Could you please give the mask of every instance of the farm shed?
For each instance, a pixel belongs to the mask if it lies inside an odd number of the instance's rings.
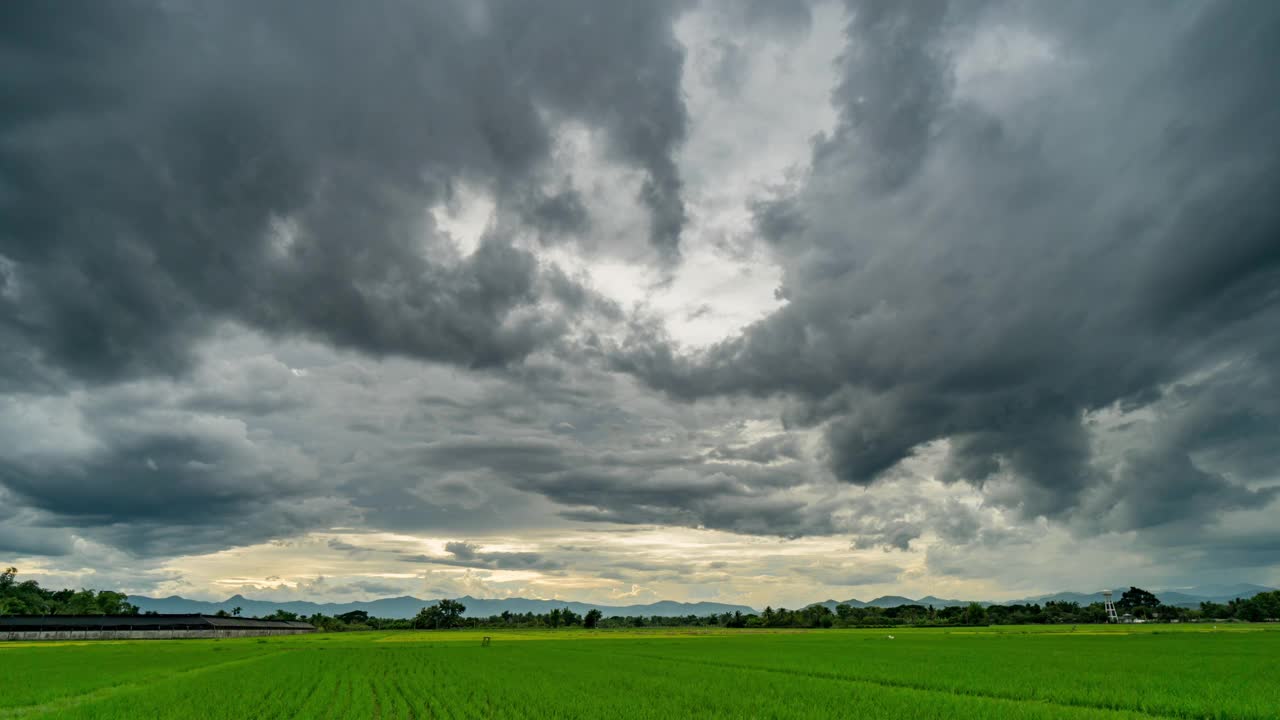
[[[315,627],[303,621],[265,620],[234,617],[222,617],[194,614],[156,614],[152,615],[116,615],[102,616],[66,615],[26,616],[0,616],[0,640],[59,640],[221,638],[298,634],[316,631]]]

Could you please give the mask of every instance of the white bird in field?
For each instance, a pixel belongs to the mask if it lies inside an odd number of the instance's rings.
[[[895,639],[893,635],[888,635],[887,638],[891,640],[894,639]]]

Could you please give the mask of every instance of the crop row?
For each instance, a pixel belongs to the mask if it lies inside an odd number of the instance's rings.
[[[695,637],[612,636],[548,641],[495,637],[490,647],[465,634],[332,635],[252,641],[142,643],[0,650],[0,677],[21,679],[0,692],[0,718],[188,718],[199,720],[226,718],[830,718],[1242,718],[1275,718],[1280,707],[1280,631],[1248,634],[1022,635],[947,635],[939,633],[822,632],[779,635],[718,635]]]

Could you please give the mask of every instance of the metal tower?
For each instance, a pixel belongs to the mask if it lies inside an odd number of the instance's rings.
[[[1113,594],[1111,590],[1103,590],[1104,602],[1104,606],[1107,616],[1107,623],[1119,623],[1119,618],[1114,604],[1112,598]]]

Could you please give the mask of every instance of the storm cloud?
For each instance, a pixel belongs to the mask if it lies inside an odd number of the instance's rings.
[[[226,318],[274,333],[303,335],[377,354],[400,354],[476,367],[507,365],[563,337],[578,308],[547,314],[534,308],[557,300],[535,258],[503,235],[487,234],[473,254],[461,256],[429,211],[450,201],[461,184],[476,185],[547,233],[579,227],[583,216],[574,192],[565,190],[552,153],[560,124],[582,123],[605,137],[611,158],[644,174],[641,198],[652,213],[650,239],[662,263],[675,262],[685,218],[674,154],[683,138],[686,118],[678,87],[684,52],[672,37],[667,3],[635,3],[615,12],[589,2],[377,2],[356,8],[342,3],[152,3],[139,0],[122,3],[13,4],[1,9],[4,110],[0,115],[0,185],[3,345],[6,378],[36,384],[56,371],[94,381],[185,372],[191,364],[190,345]]]
[[[1259,476],[1238,471],[1270,457],[1278,417],[1269,398],[1238,385],[1240,374],[1264,388],[1276,382],[1280,271],[1280,165],[1274,160],[1280,117],[1274,73],[1280,14],[1270,7],[1208,2],[1165,12],[1149,6],[1051,8],[1036,5],[853,2],[833,100],[840,114],[836,128],[815,140],[809,171],[800,184],[754,202],[755,225],[781,265],[783,309],[699,354],[680,354],[654,326],[638,325],[612,362],[679,399],[724,394],[794,398],[788,421],[824,432],[829,469],[844,482],[870,486],[928,443],[947,440],[950,450],[940,477],[985,488],[987,500],[1035,518],[1110,511],[1118,530],[1267,502],[1274,492],[1250,486]],[[1097,453],[1087,422],[1095,414],[1160,406],[1166,415],[1154,432],[1172,432],[1205,410],[1168,402],[1176,394],[1207,394],[1248,415],[1219,433],[1144,438],[1126,460]],[[1129,496],[1143,508],[1124,509]]]
[[[781,604],[868,593],[981,597],[1064,589],[1049,569],[1073,558],[1115,558],[1072,577],[1087,588],[1144,579],[1279,583],[1274,515],[1280,488],[1280,102],[1280,6],[1219,0],[1074,4],[972,0],[913,2],[378,0],[364,3],[128,1],[0,4],[0,412],[0,556],[69,583],[136,580],[134,589],[215,594],[223,588],[344,596],[387,592],[581,598],[625,603],[669,597]]]
[[[504,552],[484,551],[477,545],[463,541],[451,541],[445,544],[446,556],[438,556],[419,555],[403,558],[408,562],[423,563],[470,568],[478,568],[512,570],[530,570],[553,571],[563,567],[563,563],[532,552]]]

